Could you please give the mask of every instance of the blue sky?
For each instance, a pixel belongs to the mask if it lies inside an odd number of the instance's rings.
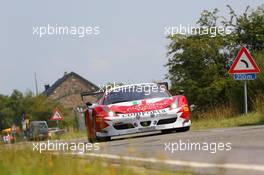
[[[18,1],[5,1],[1,3],[0,12],[0,57],[1,61],[0,68],[0,94],[10,94],[14,88],[23,92],[30,90],[34,91],[34,72],[37,72],[39,90],[43,90],[44,84],[48,83],[51,84],[63,75],[65,71],[69,72],[73,71],[94,83],[100,85],[110,82],[124,82],[131,83],[148,82],[154,80],[164,80],[167,70],[163,65],[167,63],[166,51],[166,47],[169,43],[164,34],[164,26],[195,25],[203,9],[212,10],[216,8],[220,9],[220,13],[226,16],[228,10],[226,7],[227,4],[231,5],[237,13],[242,13],[248,4],[254,9],[264,1],[260,0],[227,0],[223,1],[213,0],[204,0],[200,1],[192,0],[178,1],[174,0],[154,1],[146,0],[120,1],[116,0],[102,1],[103,0],[91,1],[86,0],[69,2],[48,0],[46,1]],[[32,30],[33,26],[48,25],[46,24],[68,26],[100,26],[100,35],[81,38],[69,36],[51,36],[39,38],[32,34]]]

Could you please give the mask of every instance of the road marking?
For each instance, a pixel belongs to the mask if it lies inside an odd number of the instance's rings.
[[[160,160],[153,158],[145,158],[135,157],[121,156],[110,154],[106,154],[86,153],[64,153],[62,154],[67,154],[84,156],[88,156],[102,158],[110,159],[115,160],[119,160],[143,162],[152,163],[158,163],[170,165],[183,166],[187,167],[200,168],[218,168],[233,169],[246,170],[263,171],[264,173],[264,165],[244,164],[219,164],[213,163],[197,162],[191,161],[171,160]]]

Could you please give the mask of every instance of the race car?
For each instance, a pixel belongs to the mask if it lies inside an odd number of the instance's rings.
[[[85,119],[87,128],[88,138],[89,142],[103,141],[107,141],[111,140],[111,137],[136,133],[155,131],[159,131],[166,132],[175,130],[188,131],[191,125],[190,113],[186,97],[181,95],[172,96],[168,91],[166,83],[143,83],[139,84],[124,85],[112,88],[105,91],[100,99],[95,103],[87,103],[87,108],[85,111]],[[88,95],[99,93],[81,93],[82,97]]]

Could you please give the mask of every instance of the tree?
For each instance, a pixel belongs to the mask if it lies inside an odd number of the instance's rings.
[[[26,117],[30,119],[30,121],[35,120],[46,120],[46,121],[51,117],[53,110],[55,107],[59,107],[62,112],[63,112],[66,119],[71,115],[70,111],[64,109],[62,105],[55,101],[53,101],[49,100],[46,96],[42,95],[34,96],[32,92],[27,92],[23,94],[17,90],[14,90],[10,96],[6,96],[0,95],[0,130],[11,127],[12,123],[14,123],[19,126],[21,125],[22,115],[24,112],[26,116]]]
[[[180,35],[168,36],[171,42],[168,48],[168,62],[166,65],[168,68],[168,74],[165,76],[170,80],[172,85],[171,89],[173,93],[177,93],[180,90],[184,90],[186,95],[191,103],[197,105],[199,110],[205,110],[216,105],[227,104],[231,104],[239,109],[239,108],[243,102],[241,99],[242,95],[242,82],[234,81],[227,73],[233,59],[242,45],[250,49],[251,53],[259,57],[263,56],[264,38],[264,7],[263,5],[250,13],[249,14],[248,7],[242,15],[236,15],[233,9],[229,5],[228,7],[230,11],[227,19],[218,15],[219,10],[215,9],[211,12],[206,10],[202,13],[200,18],[197,22],[201,30],[205,28],[211,28],[216,27],[220,24],[226,27],[231,26],[233,30],[231,34],[227,35],[221,35],[219,34],[212,38],[209,34]],[[250,87],[253,89],[251,93],[258,91],[263,93],[263,76],[253,83],[250,83]],[[257,62],[263,62],[263,60],[258,59]]]

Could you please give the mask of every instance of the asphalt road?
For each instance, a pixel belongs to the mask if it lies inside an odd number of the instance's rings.
[[[201,173],[218,174],[264,174],[264,125],[259,126],[248,126],[235,128],[215,129],[204,130],[183,132],[184,133],[154,134],[149,136],[145,136],[122,139],[118,139],[108,142],[100,143],[100,149],[101,150],[83,154],[82,156],[87,156],[102,157],[113,162],[127,162],[130,164],[135,163],[133,164],[148,166],[151,168],[158,168],[156,169],[169,168],[176,171],[181,170],[189,170]],[[189,144],[189,148],[182,146],[180,151],[180,142],[182,143]],[[192,144],[196,144],[200,144],[200,147],[190,146]],[[215,145],[221,146],[214,150]]]

